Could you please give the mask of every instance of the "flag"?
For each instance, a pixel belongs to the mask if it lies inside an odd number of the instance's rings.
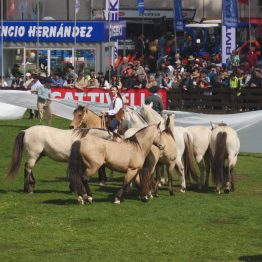
[[[26,13],[27,7],[27,0],[21,0],[19,8],[20,13],[21,17],[21,20],[25,20]]]
[[[75,0],[75,13],[77,14],[79,12],[80,8],[80,1],[79,0]]]
[[[13,17],[14,15],[15,9],[14,0],[9,0],[8,3],[9,3],[8,7],[9,5],[8,10],[9,17]]]
[[[183,31],[184,29],[183,17],[182,10],[182,0],[173,0],[174,19],[174,30],[179,31]]]
[[[223,0],[222,5],[222,9],[223,25],[227,27],[232,27],[236,28],[238,24],[238,11],[237,0]]]
[[[105,11],[106,16],[106,20],[114,21],[118,21],[119,19],[119,1],[121,0],[106,0],[106,13]]]
[[[139,15],[144,15],[144,0],[137,0],[137,6]]]
[[[245,4],[249,4],[249,0],[237,0],[240,2],[238,3]]]

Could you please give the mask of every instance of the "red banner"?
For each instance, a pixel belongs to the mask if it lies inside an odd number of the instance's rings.
[[[97,88],[89,88],[82,90],[84,91],[73,88],[51,88],[52,96],[57,99],[68,99],[78,101],[89,102],[106,103],[110,103],[111,99],[110,97],[109,90],[105,90]],[[146,89],[130,89],[126,90],[120,90],[121,95],[126,98],[127,102],[126,105],[133,106],[141,106],[144,102],[146,97],[152,94]],[[166,110],[166,90],[161,89],[157,92],[162,98],[163,103]]]

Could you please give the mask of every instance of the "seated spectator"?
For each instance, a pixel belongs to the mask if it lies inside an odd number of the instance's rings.
[[[134,62],[134,66],[135,74],[134,74],[135,76],[140,75],[144,75],[145,77],[146,73],[144,67],[142,66],[139,60],[135,61]]]
[[[14,89],[19,89],[19,90],[23,89],[23,81],[21,77],[20,78],[20,74],[18,74],[16,75],[14,80],[12,80],[11,87]]]
[[[68,75],[68,79],[64,82],[64,87],[73,88],[74,88],[75,84],[74,76],[71,74],[72,75]]]
[[[5,81],[3,76],[0,76],[0,88],[4,88],[9,86],[8,85],[6,81]]]
[[[63,87],[65,82],[62,78],[59,73],[54,73],[54,77],[53,75],[51,86],[54,87]]]
[[[87,83],[87,88],[98,88],[99,86],[98,80],[96,78],[94,74],[92,74],[91,76],[90,74],[90,79]]]
[[[123,88],[127,89],[125,88],[130,88],[132,84],[132,82],[134,78],[135,71],[134,70],[134,66],[132,62],[128,63],[128,66],[124,69],[122,73],[123,73],[122,81],[123,87]]]
[[[101,88],[109,90],[110,89],[110,85],[107,80],[106,80],[104,75],[101,75],[98,81],[98,87]]]
[[[170,78],[168,74],[167,74],[165,75],[164,75],[161,82],[160,87],[161,88],[168,90],[172,88],[174,83],[173,79],[172,78],[171,76]]]
[[[104,74],[103,72],[98,72],[98,76],[96,77],[99,83],[101,77],[104,77],[105,79]]]
[[[25,78],[24,87],[25,90],[31,90],[31,84],[33,80],[33,78],[32,78],[30,73],[29,72],[25,74]]]
[[[87,88],[87,83],[89,82],[85,79],[83,71],[81,71],[78,73],[78,77],[76,81],[75,82],[75,88],[82,90],[82,89]]]
[[[122,83],[119,75],[113,75],[111,81],[110,85],[113,86],[117,86],[118,90],[122,89]]]
[[[182,74],[182,79],[180,83],[180,87],[183,91],[187,91],[193,88],[193,82],[190,76],[190,73],[186,72]]]
[[[143,74],[139,74],[135,79],[134,78],[131,84],[131,87],[134,88],[139,89],[148,87],[147,86],[147,81],[144,76]]]

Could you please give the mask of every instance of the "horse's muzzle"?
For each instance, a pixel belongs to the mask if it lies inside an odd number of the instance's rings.
[[[74,127],[75,126],[71,125],[70,124],[69,129],[74,129]]]

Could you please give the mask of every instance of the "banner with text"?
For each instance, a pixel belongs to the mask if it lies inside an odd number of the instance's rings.
[[[77,89],[65,88],[51,88],[53,98],[58,99],[65,99],[83,102],[111,103],[111,100],[109,90],[105,90],[97,88],[92,88],[86,89],[82,91]],[[146,97],[152,94],[146,89],[130,89],[126,90],[120,90],[121,95],[126,98],[127,102],[126,105],[131,106],[141,106],[144,102]],[[162,98],[163,103],[166,110],[166,90],[161,89],[157,92]]]
[[[37,42],[37,38],[39,35],[39,42],[74,42],[76,37],[76,42],[107,42],[109,38],[109,32],[108,23],[105,21],[77,21],[75,26],[74,21],[40,21],[38,26],[37,21],[4,21],[3,26],[4,27],[0,26],[0,36],[3,36],[3,40],[7,42]],[[110,27],[111,31],[111,40],[115,40],[117,39],[124,40],[126,36],[126,21],[114,21]]]

